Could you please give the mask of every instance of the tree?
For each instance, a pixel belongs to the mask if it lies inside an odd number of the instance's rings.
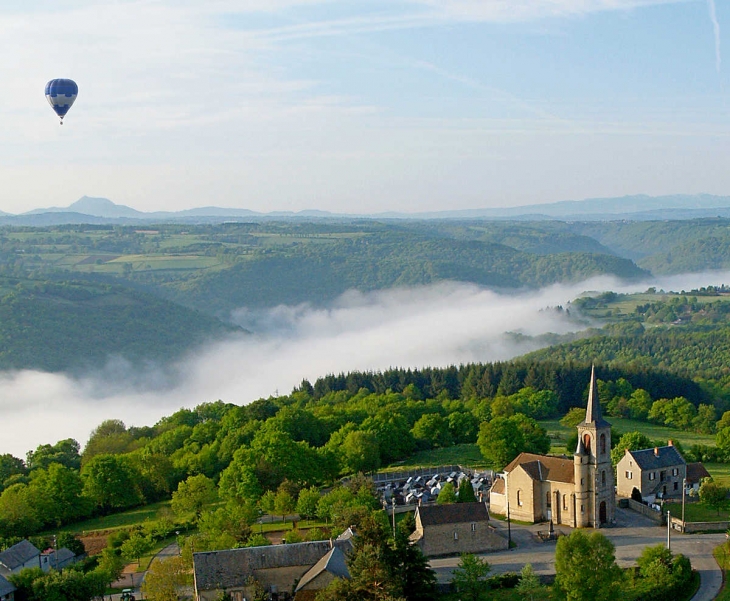
[[[282,515],[284,520],[286,521],[286,516],[292,513],[296,507],[296,502],[294,498],[287,489],[282,486],[281,485],[274,498],[274,511],[278,514]]]
[[[13,475],[25,474],[27,472],[24,461],[8,453],[0,455],[0,493],[4,488],[4,482]]]
[[[624,433],[611,451],[611,459],[614,466],[622,459],[625,454],[626,449],[631,451],[651,448],[653,445],[649,438],[644,434],[637,431]]]
[[[469,478],[465,477],[460,481],[458,489],[458,496],[457,503],[477,502],[473,487]]]
[[[319,500],[321,496],[319,490],[315,487],[302,489],[299,494],[296,506],[296,511],[302,518],[310,520],[316,518],[317,508]]]
[[[536,597],[542,589],[542,586],[531,564],[529,563],[522,567],[520,574],[520,579],[515,588],[522,598],[528,601],[534,601]]]
[[[183,587],[188,586],[192,583],[192,575],[182,556],[176,556],[168,559],[159,560],[152,562],[144,581],[141,589],[147,599],[151,601],[178,601],[178,590]]]
[[[371,472],[377,470],[380,465],[380,449],[376,433],[357,430],[347,434],[339,449],[345,473]]]
[[[415,422],[411,431],[416,442],[419,447],[425,449],[450,446],[453,442],[451,434],[449,430],[449,422],[437,413],[426,413]]]
[[[457,501],[456,493],[454,485],[450,482],[446,482],[442,487],[439,493],[436,501],[438,505],[445,504],[449,504],[456,503]]]
[[[139,566],[140,562],[140,558],[152,548],[153,543],[150,537],[142,535],[140,531],[135,531],[130,536],[121,546],[121,552],[124,557],[129,560],[136,560]]]
[[[568,411],[564,417],[560,419],[560,424],[567,428],[573,428],[577,427],[577,425],[585,420],[586,412],[585,408],[575,407]]]
[[[468,601],[479,601],[486,598],[486,594],[489,588],[486,578],[492,568],[487,561],[483,560],[472,554],[464,553],[461,557],[458,567],[453,571],[452,584],[463,600]]]
[[[229,465],[221,474],[219,484],[219,488],[221,496],[229,501],[242,502],[256,502],[261,498],[263,491],[261,484],[256,475],[254,467],[246,463],[244,457],[240,454],[235,454],[233,460]]]
[[[209,478],[202,474],[188,477],[185,481],[179,483],[177,490],[172,495],[171,509],[177,514],[190,512],[194,512],[197,520],[199,519],[204,507],[217,499],[217,494],[214,482]]]
[[[138,485],[139,479],[125,456],[104,454],[93,457],[81,470],[81,475],[84,481],[84,495],[90,499],[94,505],[103,512],[135,506],[144,500]]]
[[[554,589],[562,599],[569,601],[608,601],[618,595],[622,574],[615,561],[615,549],[613,543],[598,531],[588,534],[581,530],[576,530],[568,536],[559,538],[556,546],[555,565],[556,575]]]
[[[700,501],[711,509],[715,509],[719,516],[720,511],[727,503],[727,499],[728,489],[715,482],[710,478],[705,478],[700,486],[699,493]]]
[[[541,428],[535,420],[522,414],[516,414],[510,417],[497,417],[488,422],[482,423],[477,443],[484,458],[494,467],[500,469],[515,458],[520,452],[541,453],[548,453],[550,446],[550,440],[545,429]]]

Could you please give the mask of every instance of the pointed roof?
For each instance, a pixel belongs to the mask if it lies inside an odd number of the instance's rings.
[[[6,597],[18,589],[13,585],[0,574],[0,598]]]
[[[324,556],[306,573],[302,577],[297,586],[296,591],[300,591],[320,575],[325,572],[329,572],[335,577],[349,579],[350,575],[346,562],[346,555],[339,549],[335,546]]]
[[[585,421],[581,422],[578,426],[591,426],[597,428],[606,427],[610,427],[610,423],[605,420],[602,416],[595,374],[595,365],[592,365],[588,399]]]

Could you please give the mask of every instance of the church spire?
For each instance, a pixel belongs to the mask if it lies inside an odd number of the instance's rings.
[[[585,421],[582,423],[593,425],[597,427],[606,426],[610,425],[603,418],[602,416],[595,374],[595,366],[593,363],[591,371],[591,375]]]

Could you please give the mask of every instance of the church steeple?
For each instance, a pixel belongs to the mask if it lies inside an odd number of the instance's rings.
[[[601,411],[600,403],[595,375],[595,365],[592,365],[586,414],[585,421],[580,425],[590,425],[597,428],[605,427],[610,425],[607,421],[603,419]]]

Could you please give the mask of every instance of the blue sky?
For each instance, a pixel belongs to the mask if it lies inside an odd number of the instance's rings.
[[[249,208],[260,211],[318,209],[342,212],[416,211],[507,206],[626,194],[708,193],[730,195],[728,81],[722,55],[730,18],[728,2],[640,0],[371,0],[358,2],[307,0],[190,0],[12,2],[0,6],[0,74],[7,90],[0,108],[4,131],[0,148],[1,210],[15,213],[43,206],[65,206],[85,194],[105,197],[141,210],[170,210],[209,205]],[[69,76],[80,85],[79,99],[61,128],[42,94],[47,79]]]

